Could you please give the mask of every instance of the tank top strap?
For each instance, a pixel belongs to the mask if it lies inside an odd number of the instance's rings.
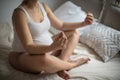
[[[42,4],[42,2],[41,4],[38,0],[38,3],[40,7],[40,9],[41,9],[44,16],[45,16],[46,18],[47,14]]]
[[[18,7],[24,11],[26,15],[28,20],[30,20],[31,19],[28,13],[25,9],[24,7],[20,6]]]

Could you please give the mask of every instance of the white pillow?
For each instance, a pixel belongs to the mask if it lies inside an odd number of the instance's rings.
[[[57,9],[54,11],[54,14],[61,20],[67,22],[71,22],[84,21],[85,16],[86,18],[86,14],[81,8],[81,7],[76,5],[70,1],[68,1],[66,2]],[[69,19],[68,20],[68,18],[69,18]],[[73,19],[70,19],[71,18]]]
[[[54,13],[58,19],[59,18],[61,21],[66,22],[80,22],[84,21],[85,17],[86,17],[86,13],[81,9],[81,7],[76,5],[70,1],[68,1],[66,2],[57,9],[54,11]],[[50,32],[53,32],[51,33],[55,34],[59,32],[59,30],[57,30],[52,27],[50,30]],[[86,26],[86,28],[87,28],[87,27]],[[80,29],[79,28],[79,30],[80,30]]]
[[[9,24],[11,23],[6,22],[4,24],[3,22],[0,26],[0,48],[7,48],[11,47],[13,38],[13,29],[11,25]]]
[[[101,57],[104,62],[107,62],[108,61],[116,55],[120,50],[120,32],[111,28],[108,27],[102,24],[98,23],[99,24],[93,25],[90,27],[89,28],[89,29],[83,31],[83,33],[80,37],[80,41],[85,44],[89,46],[91,48]]]

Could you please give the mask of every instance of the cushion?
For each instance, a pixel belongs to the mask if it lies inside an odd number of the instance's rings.
[[[88,29],[84,30],[82,35],[80,37],[80,41],[85,44],[89,46],[91,48],[101,57],[104,62],[107,62],[108,61],[116,55],[120,50],[120,32],[109,27],[99,23],[97,24],[90,25],[92,26],[88,28],[90,29]]]
[[[58,8],[54,11],[54,13],[58,19],[59,19],[64,22],[80,22],[84,21],[85,17],[86,17],[86,13],[81,9],[81,7],[76,5],[70,1],[68,1],[63,4]],[[52,27],[50,30],[50,33],[51,31],[54,35],[55,34],[59,32],[59,30],[56,30],[56,29]],[[85,28],[81,28],[78,30],[81,30],[88,27],[83,27]]]
[[[11,47],[13,38],[13,29],[10,23],[6,22],[4,24],[3,22],[0,26],[0,48],[7,48]]]
[[[81,28],[78,28],[78,30],[80,33],[80,41],[85,44],[89,46],[91,48],[96,51],[97,54],[101,57],[104,62],[107,62],[108,61],[117,54],[120,48],[119,41],[120,43],[119,35],[119,31],[117,31],[104,25],[100,24],[96,22],[95,21],[97,20],[96,18],[94,22],[93,25],[89,25]],[[57,9],[54,12],[54,13],[61,21],[66,22],[80,22],[84,21],[84,20],[86,16],[86,12],[82,10],[82,8],[81,7],[76,5],[70,1],[68,1],[66,2]],[[59,32],[59,30],[57,30],[52,27],[50,30],[53,34],[55,34]],[[95,25],[97,26],[99,27],[95,27]]]

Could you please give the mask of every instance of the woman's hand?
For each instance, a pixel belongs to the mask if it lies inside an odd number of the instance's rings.
[[[93,23],[94,17],[92,13],[88,13],[83,23],[84,23],[85,27],[87,25],[91,25]]]
[[[57,50],[61,49],[66,48],[67,42],[67,38],[64,32],[61,32],[59,35],[54,38],[54,42],[51,44],[51,48],[52,47],[56,48],[54,49]]]

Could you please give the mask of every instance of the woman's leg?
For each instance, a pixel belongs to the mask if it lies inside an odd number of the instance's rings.
[[[53,55],[54,55],[57,56],[55,55],[60,56],[58,57],[64,61],[68,61],[73,52],[73,51],[75,48],[78,42],[79,38],[79,33],[77,31],[73,30],[71,31],[69,31],[65,32],[66,35],[68,39],[68,43],[66,48],[65,49],[54,52]],[[59,71],[58,74],[59,76],[65,79],[70,77],[68,73],[66,72],[68,71]],[[89,61],[89,58],[88,58],[87,57],[85,61],[81,60],[81,63],[86,63],[88,59]],[[57,36],[56,34],[54,37]],[[59,34],[58,33],[58,35],[59,35]]]
[[[66,48],[62,50],[60,57],[60,59],[64,60],[65,61],[69,60],[69,59],[73,52],[75,48],[78,43],[79,38],[79,34],[76,30],[72,30],[72,31],[65,32],[66,35],[68,39],[67,47]]]
[[[80,65],[84,63],[82,62],[86,62],[89,60],[81,59],[80,59],[76,61],[72,62],[68,62],[61,60],[58,58],[54,56],[48,54],[42,55],[30,55],[27,53],[23,53],[18,56],[20,57],[17,57],[16,61],[11,61],[15,59],[10,59],[14,57],[11,57],[9,59],[12,64],[12,62],[14,63],[13,66],[18,67],[16,68],[24,71],[27,72],[36,72],[45,71],[47,73],[54,73],[59,71],[71,69]],[[13,53],[16,54],[20,54],[18,53]],[[11,52],[10,54],[12,54]]]
[[[65,32],[66,37],[67,35],[68,40],[67,47],[65,49],[53,52],[53,53],[51,54],[56,56],[57,55],[58,56],[59,54],[59,58],[65,61],[69,60],[69,58],[72,54],[78,42],[79,38],[79,33],[77,31],[73,30],[71,31],[69,31]],[[54,37],[54,38],[60,35],[58,34],[52,37]]]

